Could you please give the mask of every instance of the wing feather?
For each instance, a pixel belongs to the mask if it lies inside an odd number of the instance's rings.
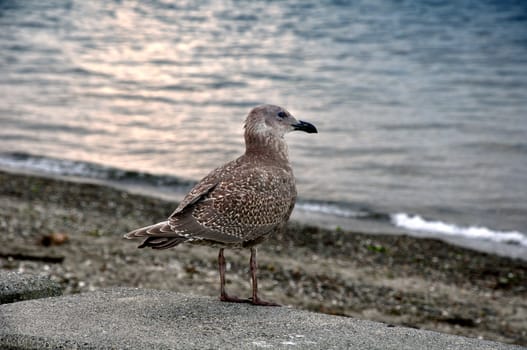
[[[151,246],[157,249],[166,249],[187,240],[205,240],[228,244],[242,243],[256,239],[271,232],[285,223],[289,217],[293,208],[296,197],[295,181],[290,168],[284,168],[270,165],[262,165],[248,164],[240,158],[216,169],[204,178],[191,190],[172,214],[167,221],[136,230],[127,234],[126,238],[148,237],[141,246]]]

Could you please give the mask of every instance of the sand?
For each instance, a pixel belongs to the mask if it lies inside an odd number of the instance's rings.
[[[436,240],[383,234],[365,234],[358,232],[333,231],[292,221],[283,233],[273,237],[258,248],[259,288],[262,297],[301,309],[373,320],[394,324],[523,345],[527,345],[527,262],[468,250]],[[66,295],[113,286],[163,289],[199,295],[215,296],[219,294],[219,279],[217,269],[217,248],[184,245],[167,251],[138,250],[135,242],[122,239],[122,235],[132,229],[166,219],[177,203],[127,193],[106,186],[0,172],[0,225],[2,232],[0,243],[0,269],[31,272],[47,275],[62,285]],[[249,296],[248,251],[227,250],[227,291],[238,296]]]

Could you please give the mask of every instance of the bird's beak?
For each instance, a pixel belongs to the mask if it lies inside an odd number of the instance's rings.
[[[309,133],[318,133],[317,129],[316,128],[313,124],[303,121],[299,121],[298,123],[292,125],[294,129],[294,130],[298,130],[303,131]]]

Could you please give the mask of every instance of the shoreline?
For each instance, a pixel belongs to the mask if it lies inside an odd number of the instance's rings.
[[[372,216],[372,219],[361,217],[360,215],[354,216],[342,208],[336,209],[346,212],[342,216],[331,213],[331,209],[319,211],[306,209],[302,207],[313,205],[309,200],[305,201],[299,198],[290,220],[295,221],[329,230],[340,229],[346,231],[373,234],[382,234],[405,235],[420,239],[425,238],[442,240],[446,243],[476,251],[516,259],[521,259],[527,262],[527,246],[519,243],[499,243],[491,239],[470,238],[462,235],[441,232],[415,231],[403,228],[394,224],[388,216],[395,214],[376,212],[369,213],[365,216]],[[36,171],[28,168],[14,168],[2,166],[0,172],[7,173],[15,176],[20,175],[41,178],[45,178],[81,184],[91,184],[114,189],[128,193],[173,203],[179,202],[192,187],[194,182],[184,179],[177,179],[178,185],[165,186],[157,184],[124,181],[101,177],[86,177],[74,175],[63,175],[59,173],[49,173]],[[428,221],[428,223],[440,223],[454,229],[460,228],[453,223]],[[467,229],[485,230],[488,228],[476,226],[471,226]],[[119,171],[113,168],[112,172]],[[154,176],[146,174],[145,176]]]
[[[366,319],[522,345],[527,345],[527,262],[466,249],[435,239],[388,234],[370,234],[359,232],[327,229],[294,221],[289,223],[285,231],[259,246],[259,280],[262,297],[301,309]],[[49,275],[61,284],[67,294],[110,287],[143,287],[170,290],[201,295],[218,296],[217,249],[187,245],[166,251],[136,250],[137,243],[121,239],[122,235],[132,229],[165,219],[175,208],[175,202],[133,194],[99,184],[82,183],[0,171],[0,224],[4,231],[0,253],[0,269]],[[227,291],[242,296],[249,293],[247,252],[227,250]]]
[[[438,239],[450,244],[477,251],[527,261],[527,246],[516,236],[509,243],[499,243],[499,236],[491,236],[498,234],[511,235],[524,235],[517,231],[498,231],[477,225],[459,226],[453,222],[442,221],[422,217],[418,214],[395,213],[379,211],[366,211],[358,213],[364,209],[350,209],[333,203],[321,210],[305,209],[314,206],[324,206],[326,202],[304,200],[298,197],[296,206],[291,216],[291,221],[296,221],[330,230],[341,229],[345,231],[354,231],[371,234],[385,233],[399,235],[406,235],[418,238],[425,238]],[[192,187],[195,183],[188,179],[173,177],[166,175],[160,175],[161,182],[134,181],[138,178],[158,176],[145,173],[111,168],[89,163],[79,163],[87,166],[95,172],[99,171],[119,174],[116,179],[99,175],[94,177],[71,174],[65,171],[71,161],[55,159],[61,171],[43,172],[29,168],[14,168],[3,164],[0,168],[0,172],[4,172],[14,175],[22,175],[46,178],[82,184],[92,184],[111,188],[133,194],[175,203],[179,202]],[[423,230],[406,228],[393,222],[395,215],[406,215],[409,219],[414,217],[422,221],[420,225],[426,226]],[[473,231],[479,231],[488,237],[473,237]],[[131,175],[135,180],[128,181],[124,178]],[[436,231],[429,229],[433,226],[442,228]],[[169,181],[170,185],[163,185],[164,181]],[[455,230],[464,232],[459,232],[452,234]]]

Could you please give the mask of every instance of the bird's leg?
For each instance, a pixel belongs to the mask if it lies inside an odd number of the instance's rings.
[[[251,249],[250,264],[250,268],[252,284],[252,295],[251,302],[253,305],[272,306],[281,306],[278,304],[273,302],[269,302],[258,298],[257,293],[257,271],[256,252],[256,248],[252,247]]]
[[[220,299],[221,301],[232,302],[250,302],[250,300],[244,299],[240,299],[240,298],[227,295],[226,291],[225,290],[225,274],[226,264],[223,252],[225,248],[220,248],[218,257],[218,261],[220,276]]]

